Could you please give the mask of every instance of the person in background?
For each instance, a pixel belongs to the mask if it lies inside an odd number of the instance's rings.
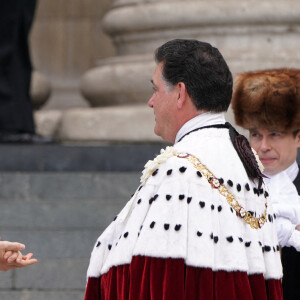
[[[52,142],[52,139],[43,137],[36,134],[33,116],[33,111],[30,96],[30,87],[32,67],[28,42],[28,38],[34,15],[37,0],[10,0],[8,1],[0,1],[0,143],[47,143]]]
[[[0,241],[0,271],[5,271],[17,268],[20,268],[28,266],[36,263],[37,261],[36,259],[32,258],[33,254],[32,253],[28,253],[28,254],[24,256],[20,251],[24,250],[26,246],[20,243],[5,241]]]
[[[300,70],[294,69],[278,69],[274,70],[262,70],[240,74],[236,76],[232,103],[236,124],[249,130],[251,146],[256,150],[264,167],[265,181],[269,188],[275,214],[279,242],[282,248],[283,280],[283,294],[285,300],[300,300],[300,294],[300,199],[300,176],[299,167],[296,161],[298,150],[300,146]]]
[[[268,204],[268,193],[257,194],[256,190],[264,189],[263,180],[259,166],[246,138],[238,134],[232,126],[225,122],[224,112],[228,109],[232,94],[232,75],[219,50],[207,43],[195,40],[175,39],[164,44],[154,53],[157,65],[152,78],[153,94],[148,103],[155,116],[155,133],[174,145],[163,150],[156,158],[145,165],[140,185],[130,200],[97,240],[93,249],[87,274],[86,300],[112,299],[117,300],[142,300],[146,299],[183,300],[282,300],[281,280],[282,272],[276,229],[273,222],[267,220],[274,215]]]

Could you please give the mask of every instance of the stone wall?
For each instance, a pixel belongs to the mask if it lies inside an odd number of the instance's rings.
[[[26,252],[33,252],[38,261],[35,265],[26,268],[4,272],[0,272],[0,300],[83,300],[86,281],[86,273],[92,248],[97,238],[123,206],[134,191],[138,183],[139,174],[133,172],[97,173],[71,172],[73,173],[59,172],[38,173],[30,172],[21,173],[9,172],[0,172],[0,200],[1,206],[0,217],[1,237],[5,240],[18,241],[27,245]]]

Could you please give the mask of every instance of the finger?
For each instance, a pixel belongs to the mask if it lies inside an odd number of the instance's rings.
[[[23,255],[22,254],[19,250],[18,254],[18,258],[17,256],[16,260],[19,264],[22,260]]]
[[[30,259],[22,260],[21,263],[18,263],[18,267],[25,267],[36,263],[37,261],[38,263],[38,260],[33,258]]]
[[[39,261],[36,259],[32,259],[28,258],[30,259],[25,258],[30,256],[24,256],[25,259],[24,259],[20,262],[15,261],[8,265],[7,266],[8,269],[18,268],[22,268],[36,263],[37,262]]]
[[[8,263],[11,263],[15,261],[18,257],[20,252],[14,252],[7,260]]]
[[[5,252],[5,253],[3,257],[6,261],[13,253],[12,251],[9,251]]]
[[[22,260],[26,260],[30,259],[33,255],[33,253],[28,253],[27,255],[23,256],[22,255]]]
[[[1,241],[0,242],[0,249],[2,249],[6,251],[10,250],[13,251],[20,251],[25,249],[25,245],[17,242]]]

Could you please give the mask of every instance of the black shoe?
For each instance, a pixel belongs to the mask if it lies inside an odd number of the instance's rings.
[[[48,144],[53,143],[56,141],[51,137],[44,137],[36,134],[22,133],[0,133],[0,143],[12,143],[31,144]]]

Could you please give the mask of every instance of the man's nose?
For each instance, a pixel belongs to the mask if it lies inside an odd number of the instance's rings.
[[[150,99],[148,101],[148,106],[151,108],[153,108],[153,94]]]
[[[267,138],[263,137],[261,141],[260,150],[265,152],[266,151],[270,150],[271,148],[271,146],[269,140]]]

